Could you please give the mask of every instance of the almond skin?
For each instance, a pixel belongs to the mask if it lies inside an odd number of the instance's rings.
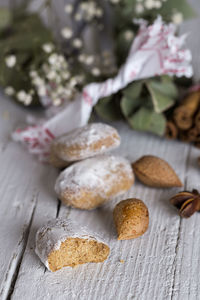
[[[124,200],[118,203],[115,207],[113,213],[114,222],[117,230],[118,236],[118,240],[126,240],[136,238],[144,234],[148,228],[149,220],[149,216],[148,209],[144,203],[144,202],[138,199],[134,198],[129,198],[131,199]]]
[[[133,169],[135,174],[140,181],[145,184],[152,187],[166,188],[173,187],[181,187],[182,183],[177,175],[170,165],[167,162],[160,158],[155,156],[149,155],[142,157],[138,160],[132,164]]]

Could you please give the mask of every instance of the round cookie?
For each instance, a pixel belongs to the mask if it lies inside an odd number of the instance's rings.
[[[122,194],[129,190],[134,182],[134,175],[130,163],[123,157],[111,155],[101,155],[81,161],[74,164],[62,171],[56,181],[55,190],[59,198],[64,204],[81,209],[93,209],[101,205],[114,197]]]
[[[96,233],[89,231],[88,229],[68,220],[56,219],[49,221],[46,225],[39,229],[36,235],[36,246],[35,251],[41,260],[50,271],[54,272],[66,266],[70,266],[73,267],[77,265],[86,263],[91,262],[102,262],[107,259],[110,252],[109,247],[98,237]]]
[[[57,138],[52,142],[51,147],[51,156],[60,160],[59,165],[63,162],[70,162],[77,161],[98,155],[115,148],[119,146],[120,142],[120,138],[118,133],[116,129],[106,124],[100,123],[93,123],[87,125],[83,127],[77,128]],[[54,160],[51,159],[51,163],[56,166],[57,164],[57,160],[54,164]]]

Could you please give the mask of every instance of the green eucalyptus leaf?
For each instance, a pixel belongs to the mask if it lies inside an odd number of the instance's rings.
[[[11,11],[9,9],[2,7],[0,7],[0,30],[2,30],[8,26],[10,25],[12,17],[11,16]]]
[[[124,96],[125,97],[122,97],[120,104],[122,112],[125,117],[129,117],[138,106],[141,105],[141,100],[138,96],[138,98],[128,98]]]
[[[155,110],[155,112],[159,113],[163,112],[172,106],[173,106],[174,102],[174,98],[176,94],[176,90],[172,88],[171,90],[169,89],[173,86],[168,82],[159,82],[155,80],[150,80],[146,82],[146,85],[149,91],[152,98],[153,105]]]
[[[151,79],[147,81],[151,88],[158,91],[163,94],[172,98],[177,98],[178,96],[178,90],[176,86],[173,82],[173,81],[166,78],[162,78],[161,82],[155,79]]]
[[[140,95],[142,90],[143,83],[141,81],[137,81],[132,83],[126,88],[122,91],[123,95],[124,95],[121,100],[120,104],[122,112],[126,118],[127,117],[130,116],[131,113],[140,105],[141,105],[141,99]]]
[[[166,120],[163,114],[160,114],[156,113],[153,109],[149,109],[144,107],[141,107],[139,110],[128,119],[130,125],[133,129],[138,130],[150,132],[154,133],[161,136],[164,134],[166,125]]]
[[[107,120],[108,121],[113,121],[118,120],[122,117],[121,116],[120,108],[115,104],[114,99],[115,96],[111,96],[107,97],[100,99],[98,103],[96,104],[95,109],[96,113],[103,119]]]
[[[128,98],[133,99],[138,98],[142,90],[143,84],[143,82],[141,81],[135,81],[130,84],[124,89],[123,90],[123,95]]]

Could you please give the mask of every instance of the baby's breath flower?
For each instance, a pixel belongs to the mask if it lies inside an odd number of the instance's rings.
[[[62,78],[65,80],[69,79],[70,75],[70,73],[68,72],[63,72],[62,74]]]
[[[51,53],[52,52],[54,48],[53,44],[49,43],[47,43],[43,45],[42,48],[44,51],[44,52],[49,53]]]
[[[14,88],[10,86],[6,87],[4,90],[5,94],[9,96],[13,96],[15,92]]]
[[[80,9],[83,10],[87,10],[88,6],[88,2],[86,3],[87,2],[83,2],[81,3],[80,4]]]
[[[44,86],[40,86],[38,90],[38,95],[42,97],[46,96],[46,87]]]
[[[63,55],[58,55],[57,60],[60,64],[62,64],[66,63],[66,61]]]
[[[83,83],[83,82],[85,78],[84,74],[83,74],[76,76],[78,84],[79,83]]]
[[[37,86],[41,86],[44,85],[44,80],[40,77],[38,76],[34,78],[32,82],[33,82],[33,84]]]
[[[71,78],[69,83],[70,87],[75,87],[77,84],[78,83],[76,77],[73,77]]]
[[[121,0],[111,0],[109,1],[113,4],[118,4]]]
[[[16,56],[14,55],[10,55],[6,57],[5,60],[7,67],[12,68],[15,66],[16,62]]]
[[[101,8],[97,8],[96,11],[96,16],[98,17],[102,17],[103,15],[103,10]]]
[[[65,12],[70,15],[73,11],[73,5],[71,4],[66,4],[65,7]]]
[[[92,55],[88,55],[85,59],[85,63],[86,65],[90,65],[93,64],[94,60],[94,56]]]
[[[131,41],[133,39],[134,35],[133,31],[129,30],[127,30],[124,32],[124,36],[127,41]]]
[[[78,56],[78,60],[81,62],[84,62],[86,58],[86,55],[85,54],[81,54]]]
[[[181,12],[175,12],[172,17],[172,19],[173,23],[177,24],[177,25],[182,23],[183,19],[183,16]]]
[[[58,85],[57,92],[59,94],[63,94],[64,92],[64,87],[60,85],[59,87]]]
[[[101,7],[99,7],[95,1],[89,1],[85,2],[82,2],[79,6],[79,10],[80,12],[78,14],[82,13],[81,14],[81,18],[87,21],[90,21],[94,19],[95,17],[98,18],[102,17],[103,13],[103,11]],[[75,15],[75,19],[77,19]]]
[[[96,67],[91,70],[92,75],[97,76],[99,76],[101,73],[99,68]]]
[[[154,7],[154,0],[146,0],[145,5],[146,8],[149,9],[153,9]]]
[[[82,15],[79,13],[75,14],[74,20],[75,19],[77,21],[81,21],[82,19]]]
[[[32,70],[32,72],[31,70],[29,74],[31,78],[34,78],[38,76],[38,73],[34,70]]]
[[[139,14],[143,13],[144,11],[144,7],[141,3],[137,3],[135,9],[136,13]]]
[[[60,84],[62,80],[61,76],[58,74],[57,75],[55,78],[55,82],[58,84]]]
[[[25,105],[29,105],[32,101],[32,96],[28,94],[26,94],[26,99],[25,97],[24,103]]]
[[[17,98],[20,102],[24,102],[26,98],[26,92],[24,90],[20,90],[17,94]]]
[[[75,38],[72,43],[74,47],[78,49],[82,47],[82,43],[81,39],[77,38]]]
[[[72,29],[68,27],[64,27],[61,31],[61,35],[66,39],[70,39],[73,35],[73,33]]]
[[[55,106],[59,106],[62,102],[60,98],[57,98],[53,99],[53,101]]]
[[[48,60],[51,65],[55,65],[57,62],[58,55],[55,53],[54,53],[50,55],[48,59]]]
[[[32,101],[32,96],[24,91],[25,90],[20,90],[17,94],[17,98],[19,101],[24,103],[24,105],[29,105]]]
[[[158,9],[162,7],[162,2],[158,0],[154,2],[154,7]]]

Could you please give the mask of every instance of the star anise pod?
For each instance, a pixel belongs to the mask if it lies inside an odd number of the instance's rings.
[[[191,191],[193,192],[186,191],[180,192],[174,196],[170,199],[170,203],[172,204],[179,209],[179,213],[181,217],[183,217],[187,218],[193,215],[195,212],[200,211],[200,195],[198,191],[196,190]]]

